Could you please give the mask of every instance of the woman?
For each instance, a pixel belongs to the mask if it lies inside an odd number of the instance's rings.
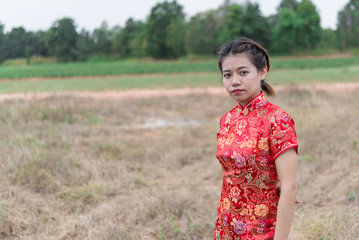
[[[217,157],[223,168],[223,183],[220,201],[218,207],[218,214],[215,229],[214,239],[271,239],[280,240],[288,238],[294,212],[296,192],[297,191],[296,172],[297,152],[298,144],[293,120],[287,113],[277,106],[267,101],[264,93],[270,96],[274,96],[275,92],[265,79],[270,68],[269,57],[266,50],[252,39],[242,38],[223,45],[219,52],[219,60],[218,64],[222,75],[224,87],[232,98],[237,101],[238,105],[224,115],[220,121],[220,129],[217,134]],[[280,198],[276,187],[278,181],[280,185]]]

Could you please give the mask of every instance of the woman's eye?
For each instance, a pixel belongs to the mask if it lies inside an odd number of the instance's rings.
[[[228,73],[227,73],[223,75],[225,78],[229,78],[231,75]]]
[[[245,71],[241,71],[240,73],[241,75],[245,75],[249,72]]]

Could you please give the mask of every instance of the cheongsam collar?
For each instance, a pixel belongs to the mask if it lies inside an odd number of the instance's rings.
[[[243,107],[238,103],[238,106],[239,114],[242,115],[246,116],[249,113],[266,105],[268,101],[267,100],[265,96],[263,91],[259,94],[254,98],[250,101]]]

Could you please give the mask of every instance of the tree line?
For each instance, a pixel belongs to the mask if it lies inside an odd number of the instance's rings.
[[[140,21],[129,18],[123,27],[117,26],[110,28],[105,21],[91,33],[85,29],[77,31],[75,21],[70,18],[63,18],[55,21],[49,30],[35,32],[27,31],[22,27],[12,28],[10,32],[4,32],[4,25],[0,23],[0,63],[7,59],[20,58],[25,58],[29,60],[33,56],[55,57],[60,61],[85,61],[91,55],[112,56],[120,58],[130,58],[151,57],[155,59],[175,59],[187,55],[214,55],[221,44],[241,36],[247,36],[261,43],[273,54],[281,54],[285,55],[301,52],[310,52],[316,49],[342,49],[359,47],[359,4],[359,0],[350,0],[338,14],[337,29],[322,29],[320,25],[320,17],[314,3],[310,0],[282,0],[277,8],[277,12],[273,15],[268,17],[263,16],[257,3],[247,2],[241,5],[227,0],[218,8],[198,13],[187,20],[183,8],[177,1],[173,0],[157,3],[151,10],[145,21]]]

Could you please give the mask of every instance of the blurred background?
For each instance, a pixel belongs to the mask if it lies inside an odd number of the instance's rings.
[[[113,240],[174,239],[187,240],[212,239],[222,180],[221,166],[216,158],[216,137],[220,117],[237,104],[227,96],[222,86],[215,54],[223,43],[241,36],[249,37],[259,42],[269,51],[272,67],[267,79],[277,92],[278,97],[269,99],[289,113],[295,120],[299,144],[298,169],[298,198],[301,202],[296,208],[290,239],[301,240],[358,239],[359,233],[359,108],[359,0],[326,1],[322,0],[231,1],[215,0],[146,1],[76,0],[29,1],[15,0],[1,4],[0,15],[0,238],[28,240],[69,239]]]
[[[136,58],[170,59],[187,58],[198,56],[214,56],[220,45],[239,36],[245,36],[255,39],[265,46],[272,55],[284,55],[325,54],[345,51],[357,53],[358,41],[358,9],[357,2],[343,0],[328,4],[326,1],[297,1],[293,0],[273,1],[225,1],[219,0],[209,3],[202,1],[170,1],[166,2],[146,1],[133,1],[129,2],[115,1],[41,1],[30,2],[15,1],[5,4],[0,11],[0,62],[5,65],[21,59],[26,59],[28,63],[39,61],[69,61],[106,60]],[[20,11],[17,4],[24,5]]]

